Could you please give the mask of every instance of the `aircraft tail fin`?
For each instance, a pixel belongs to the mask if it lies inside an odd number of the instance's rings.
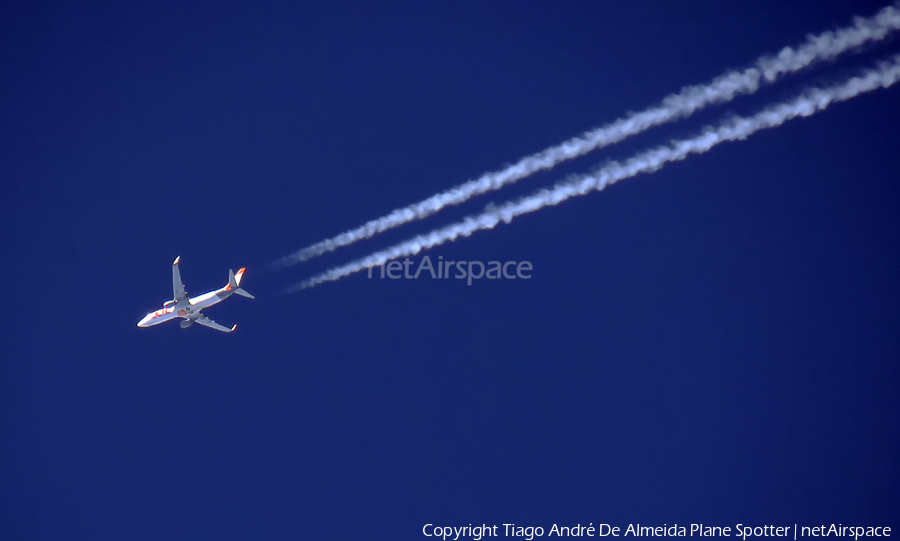
[[[227,289],[231,290],[236,294],[240,295],[247,298],[254,299],[255,297],[244,290],[240,286],[241,281],[246,268],[242,268],[236,273],[230,270],[229,271],[229,276]]]

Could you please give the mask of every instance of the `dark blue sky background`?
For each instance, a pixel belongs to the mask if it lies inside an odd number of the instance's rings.
[[[0,275],[5,286],[0,314],[0,539],[422,539],[422,525],[629,523],[898,525],[900,494],[900,249],[900,88],[878,91],[798,121],[428,252],[451,260],[529,260],[535,268],[529,281],[369,280],[362,274],[289,296],[282,288],[318,272],[603,162],[694,132],[725,114],[753,112],[808,85],[838,80],[900,48],[895,40],[540,175],[417,224],[286,270],[267,270],[274,259],[583,132],[816,33],[878,10],[885,2],[633,2],[183,3],[7,3],[0,18]],[[230,335],[172,324],[139,330],[134,323],[171,296],[170,263],[179,254],[189,294],[224,286],[228,268],[248,267],[244,285],[258,300],[232,299],[207,311],[214,320],[240,328]]]

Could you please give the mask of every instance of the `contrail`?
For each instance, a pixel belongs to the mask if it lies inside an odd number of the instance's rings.
[[[338,279],[373,266],[380,265],[397,258],[416,254],[423,250],[469,235],[479,230],[492,229],[501,222],[508,223],[518,216],[536,211],[547,206],[556,205],[570,198],[601,190],[616,182],[643,173],[654,172],[670,162],[682,160],[692,154],[701,154],[723,142],[744,139],[758,131],[779,126],[791,119],[811,115],[825,109],[831,104],[848,100],[862,93],[891,86],[900,79],[900,55],[896,55],[889,61],[835,86],[809,89],[796,99],[772,106],[750,117],[736,117],[716,127],[707,127],[697,137],[677,141],[642,153],[624,162],[612,162],[590,174],[560,182],[551,187],[448,226],[414,238],[345,265],[330,270],[290,287],[286,292],[293,292]]]
[[[730,101],[738,95],[756,92],[762,82],[771,83],[784,76],[798,71],[817,62],[832,59],[867,42],[881,40],[900,27],[900,12],[895,5],[886,7],[870,18],[855,18],[852,25],[841,29],[808,36],[806,41],[795,49],[787,47],[774,56],[763,56],[756,61],[753,66],[742,71],[732,71],[720,76],[707,85],[689,86],[663,100],[660,104],[638,113],[633,113],[609,124],[522,159],[500,171],[489,173],[413,204],[393,211],[387,215],[370,221],[361,226],[315,244],[277,260],[272,266],[278,268],[299,263],[409,222],[427,217],[447,206],[459,204],[477,195],[499,189],[542,170],[549,169],[560,163],[612,144],[656,126],[687,116],[709,105]]]

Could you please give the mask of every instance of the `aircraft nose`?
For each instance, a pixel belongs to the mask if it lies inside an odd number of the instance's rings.
[[[142,318],[137,324],[138,327],[146,327],[149,320],[151,316],[152,315],[148,314]]]

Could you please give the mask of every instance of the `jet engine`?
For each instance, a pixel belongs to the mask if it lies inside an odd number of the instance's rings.
[[[183,330],[191,326],[194,322],[191,320],[184,320],[180,322],[180,326]]]
[[[175,299],[164,302],[163,307],[166,308],[175,304]]]

